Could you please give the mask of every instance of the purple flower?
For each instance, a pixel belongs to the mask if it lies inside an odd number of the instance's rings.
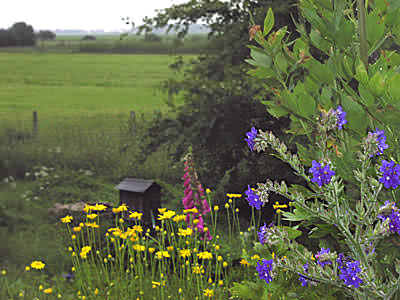
[[[385,133],[384,130],[379,130],[377,127],[376,130],[374,133],[370,133],[374,136],[376,143],[378,149],[376,155],[380,155],[384,153],[382,152],[389,147],[388,146],[385,142],[386,142],[386,136],[383,134]]]
[[[386,201],[385,200],[385,204],[379,208],[379,213],[377,217],[383,221],[384,221],[389,218],[389,232],[393,233],[397,233],[396,232],[400,235],[400,214],[396,205],[394,202]]]
[[[263,202],[259,199],[259,195],[255,194],[255,192],[251,188],[249,184],[248,186],[248,190],[245,191],[246,196],[250,206],[254,207],[258,210],[260,209],[263,204]]]
[[[267,284],[272,281],[271,270],[272,272],[273,266],[273,259],[268,260],[264,259],[263,259],[261,265],[258,261],[256,269],[257,270],[259,274],[259,278],[265,280]]]
[[[389,231],[393,233],[397,232],[398,235],[400,235],[400,213],[397,211],[395,210],[394,209],[389,217],[390,221],[389,222]]]
[[[352,260],[351,258],[345,257],[343,253],[340,253],[337,260],[340,272],[339,277],[339,278],[344,281],[346,285],[351,286],[351,285],[357,288],[363,283],[362,279],[358,278],[358,273],[362,272],[359,266],[360,262]]]
[[[347,122],[346,118],[345,120],[346,112],[345,113],[340,105],[339,105],[336,111],[334,109],[333,111],[333,115],[336,117],[338,129],[340,130],[344,127],[342,126],[347,123]]]
[[[330,249],[328,248],[321,248],[321,251],[316,254],[315,257],[317,260],[317,264],[321,265],[323,267],[328,264],[332,264],[332,262],[330,260],[330,253],[329,255]]]
[[[311,180],[312,182],[317,183],[321,188],[323,184],[328,184],[331,180],[332,176],[334,176],[335,172],[331,170],[330,169],[329,165],[323,166],[319,163],[314,160],[312,162],[312,166],[309,170],[309,173],[313,175],[313,177]]]
[[[309,281],[308,281],[306,277],[303,277],[305,276],[299,273],[299,280],[301,281],[301,285],[305,287],[308,286]],[[308,263],[304,264],[303,267],[304,273],[307,273],[308,271],[309,266]]]
[[[243,140],[247,141],[248,147],[249,147],[252,152],[255,144],[254,141],[254,140],[257,135],[257,131],[254,126],[253,128],[252,126],[251,131],[250,131],[246,133],[247,139],[245,139]]]
[[[379,178],[379,182],[383,183],[385,188],[387,188],[387,189],[391,187],[395,190],[400,183],[400,177],[399,179],[400,173],[400,167],[399,165],[395,165],[394,161],[387,162],[389,161],[383,160],[382,163],[380,170],[382,172],[382,176],[383,177]]]
[[[260,226],[260,231],[258,233],[258,238],[261,244],[264,244],[266,242],[266,238],[265,235],[268,228],[268,227],[264,222],[264,224],[261,228]]]

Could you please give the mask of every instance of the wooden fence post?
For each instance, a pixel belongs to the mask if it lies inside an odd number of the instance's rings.
[[[130,120],[129,122],[130,132],[133,137],[135,135],[136,127],[136,116],[134,111],[130,111]]]
[[[36,111],[33,111],[33,124],[32,135],[35,136],[37,135],[38,131],[38,116]]]

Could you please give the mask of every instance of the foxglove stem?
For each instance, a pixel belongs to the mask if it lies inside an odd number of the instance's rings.
[[[366,70],[368,71],[368,50],[367,37],[366,26],[365,7],[364,0],[357,0],[358,12],[358,27],[359,31],[360,47],[360,58],[364,65]]]

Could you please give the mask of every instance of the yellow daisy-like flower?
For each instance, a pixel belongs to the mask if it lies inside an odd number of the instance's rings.
[[[172,252],[174,248],[173,246],[168,246],[167,249],[168,251]]]
[[[217,258],[218,261],[223,261],[223,257],[219,255]]]
[[[66,216],[62,218],[61,219],[62,223],[70,223],[73,219],[73,217],[71,216],[67,216],[69,215]]]
[[[118,208],[114,208],[113,207],[112,212],[116,214],[117,213],[119,213],[123,211],[128,211],[128,206],[127,208],[126,204],[122,203],[124,204],[120,205]]]
[[[225,195],[229,198],[241,198],[242,196],[242,194],[236,194],[228,193]]]
[[[206,192],[207,194],[211,193],[211,190],[208,188],[206,188]]]
[[[59,294],[58,293],[57,298],[61,299],[63,297],[61,296],[63,295]]]
[[[6,270],[2,270],[1,273],[4,277],[7,273],[7,271]]]
[[[132,246],[133,250],[135,250],[139,252],[142,252],[146,250],[146,247],[144,245],[136,244]]]
[[[151,247],[149,247],[148,250],[150,254],[154,253],[155,252],[155,248]]]
[[[158,220],[170,219],[171,218],[176,214],[176,212],[171,210],[169,210],[165,212],[161,215],[158,215]]]
[[[84,246],[81,250],[80,254],[81,258],[85,259],[87,258],[87,254],[91,251],[91,246]]]
[[[93,223],[86,223],[84,224],[88,227],[95,228],[99,228],[99,225],[95,222],[91,222]]]
[[[20,298],[24,297],[24,292],[22,291],[21,292],[20,291],[18,295]]]
[[[189,249],[181,249],[179,252],[180,256],[183,258],[189,257],[191,254],[191,250]]]
[[[201,252],[196,255],[201,259],[212,259],[213,256],[212,253],[205,251],[203,252]]]
[[[183,210],[183,211],[185,214],[190,213],[195,213],[195,214],[199,212],[197,208],[195,206],[194,208],[188,209]]]
[[[217,205],[214,206],[214,211],[218,211],[219,210],[219,206]]]
[[[43,292],[46,294],[51,294],[53,290],[51,289],[53,288],[46,288],[48,289],[44,289]]]
[[[205,289],[204,292],[204,296],[208,297],[210,298],[214,296],[214,291],[210,289]]]
[[[39,289],[40,291],[43,290],[44,286],[43,288],[43,285],[39,285]]]
[[[250,259],[255,260],[259,260],[260,258],[260,256],[256,254],[250,257],[252,258]]]
[[[229,207],[229,203],[226,203],[225,206],[226,209],[230,208]]]
[[[218,285],[221,286],[223,285],[223,280],[219,280]]]
[[[97,296],[99,293],[99,291],[97,287],[94,291],[94,295]]]
[[[193,232],[194,231],[190,228],[185,229],[179,228],[178,231],[178,235],[181,236],[190,236]]]
[[[216,245],[215,248],[216,251],[219,251],[220,250],[220,246],[218,245]]]
[[[170,258],[170,253],[169,255],[168,251],[157,251],[156,254],[156,258],[158,259],[162,259],[163,257]]]
[[[197,274],[201,274],[205,273],[204,267],[201,265],[199,266],[194,266],[193,269],[193,273]]]
[[[241,259],[240,263],[241,265],[249,267],[250,265],[250,264],[247,260],[243,259]]]
[[[133,231],[136,232],[142,233],[143,231],[143,227],[140,225],[134,225],[132,228]]]
[[[166,212],[167,209],[165,208],[158,208],[158,212],[161,214],[165,212]]]
[[[132,212],[129,214],[129,218],[141,220],[141,218],[143,214],[135,211],[136,212]]]
[[[161,283],[160,282],[152,281],[152,288],[155,288],[161,285]]]
[[[223,267],[225,267],[225,269],[228,265],[228,263],[227,262],[223,262]]]
[[[179,288],[178,291],[179,294],[181,294],[183,290],[181,289],[183,288]]]
[[[73,231],[76,232],[80,232],[81,230],[81,226],[75,226],[77,227],[73,227]]]
[[[93,213],[94,214],[87,214],[86,216],[87,218],[92,220],[96,218],[98,215]]]
[[[43,262],[39,261],[34,261],[31,263],[31,267],[35,269],[40,270],[44,268],[45,266],[45,264]]]
[[[93,209],[94,211],[95,206],[90,205],[86,204],[83,210],[83,211],[87,213],[92,211]]]
[[[30,266],[26,266],[25,269],[25,271],[30,271]]]
[[[104,211],[107,209],[107,205],[106,207],[105,205],[96,203],[93,209],[95,211]]]
[[[182,214],[178,215],[177,215],[173,217],[173,221],[177,223],[181,221],[184,221],[186,218],[186,216]]]

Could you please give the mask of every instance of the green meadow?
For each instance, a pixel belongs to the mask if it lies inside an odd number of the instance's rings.
[[[92,54],[40,54],[0,53],[0,112],[1,120],[17,124],[31,125],[32,111],[38,111],[40,129],[51,127],[64,126],[76,123],[78,119],[86,120],[101,117],[108,126],[108,120],[118,117],[128,118],[130,110],[139,114],[143,113],[149,115],[156,110],[163,111],[167,109],[165,102],[165,96],[158,88],[162,81],[174,75],[168,67],[174,60],[174,56],[164,55],[114,55]]]

